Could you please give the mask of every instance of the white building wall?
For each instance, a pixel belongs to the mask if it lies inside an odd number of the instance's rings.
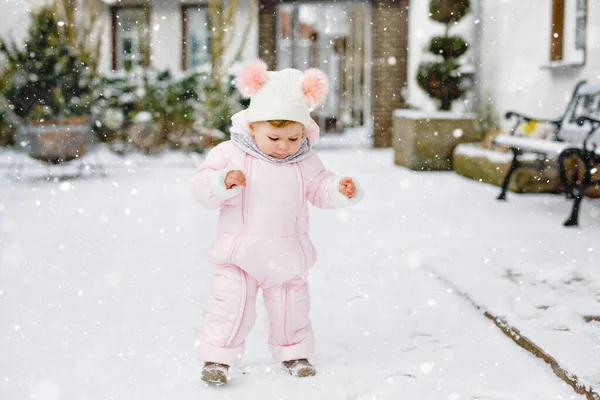
[[[151,65],[160,70],[168,69],[172,71],[182,70],[182,39],[183,31],[181,13],[181,5],[175,1],[171,1],[167,2],[158,0],[152,0],[150,7],[150,43]]]
[[[557,118],[563,113],[576,83],[581,79],[600,80],[600,1],[588,0],[587,29],[587,59],[584,66],[555,69],[549,69],[550,51],[550,38],[551,2],[547,0],[484,0],[482,13],[481,64],[479,84],[483,92],[489,93],[493,100],[494,108],[503,128],[508,128],[508,122],[504,120],[505,111],[514,110],[539,118]],[[572,35],[575,29],[574,22],[566,26],[565,34]],[[572,0],[567,0],[567,6]]]
[[[27,32],[30,23],[30,19],[29,15],[31,8],[46,1],[44,0],[0,0],[0,37],[7,39],[14,38],[18,43],[22,42]]]
[[[101,42],[100,59],[98,64],[98,68],[101,73],[105,73],[112,70],[112,47],[111,20],[110,9],[107,5],[102,15],[102,21]]]

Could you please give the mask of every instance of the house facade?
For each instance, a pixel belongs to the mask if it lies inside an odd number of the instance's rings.
[[[239,2],[232,25],[227,27],[231,30],[223,58],[224,69],[234,72],[242,62],[258,57],[266,61],[270,68],[293,67],[303,69],[314,67],[320,68],[328,74],[332,90],[328,102],[314,113],[318,122],[325,131],[338,132],[347,127],[364,125],[373,126],[375,146],[389,146],[391,139],[392,109],[405,107],[401,93],[406,81],[406,72],[408,23],[407,0],[322,1],[248,0]],[[106,73],[144,66],[175,71],[191,70],[209,71],[211,42],[208,0],[103,0],[105,5],[102,16],[104,29],[97,39],[101,41],[100,71]],[[14,0],[1,0],[6,24],[0,27],[0,34],[13,36],[17,39],[24,37],[28,21],[28,7]],[[46,0],[28,0],[26,4],[32,7]]]
[[[332,93],[327,104],[315,112],[321,127],[327,131],[339,131],[349,126],[366,125],[372,127],[375,147],[390,145],[393,109],[406,107],[433,110],[436,106],[418,86],[415,79],[419,63],[431,56],[425,51],[430,38],[443,32],[443,26],[428,19],[428,0],[360,0],[336,1],[248,0],[239,2],[223,58],[223,67],[235,72],[241,62],[260,57],[272,68],[296,67],[302,69],[317,67],[323,69],[330,78]],[[577,81],[600,79],[600,4],[590,0],[471,0],[471,12],[450,31],[463,36],[471,46],[464,58],[463,71],[471,75],[475,83],[470,95],[455,105],[455,111],[472,111],[489,98],[498,118],[510,109],[541,117],[558,117],[563,110]],[[103,14],[104,28],[99,38],[101,45],[100,70],[105,73],[146,65],[174,71],[210,69],[211,47],[208,0],[104,0]],[[0,0],[0,35],[22,39],[28,24],[28,9],[21,0]],[[27,0],[26,4],[32,7],[46,0]]]
[[[473,71],[475,82],[472,94],[466,97],[471,104],[460,102],[455,106],[455,110],[472,110],[489,99],[502,128],[508,129],[510,122],[504,119],[505,112],[513,110],[538,118],[559,118],[564,111],[576,84],[579,80],[600,81],[600,2],[593,0],[472,0],[470,13],[450,32],[462,35],[471,45],[471,50],[463,57],[469,71]],[[434,109],[435,105],[417,86],[415,78],[418,65],[426,55],[424,49],[432,35],[442,33],[441,27],[428,19],[427,2],[412,1],[410,11],[408,102],[413,107],[428,110]]]
[[[514,110],[540,118],[557,118],[564,112],[577,82],[583,79],[590,81],[600,81],[600,2],[593,0],[539,0],[517,1],[505,1],[483,2],[480,53],[481,67],[479,85],[480,91],[488,93],[493,100],[497,112],[502,116],[507,110]]]

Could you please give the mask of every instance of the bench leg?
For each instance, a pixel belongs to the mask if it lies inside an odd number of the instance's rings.
[[[592,164],[587,158],[583,160],[585,167],[584,175],[580,186],[576,188],[572,188],[572,190],[575,194],[575,198],[571,214],[568,219],[564,222],[564,226],[568,227],[571,226],[578,226],[578,221],[580,206],[587,189],[590,187],[591,181],[591,170],[594,166]]]
[[[520,166],[518,159],[518,153],[514,151],[513,152],[513,159],[512,161],[508,172],[504,179],[500,195],[497,198],[497,200],[506,200],[506,194],[510,181],[510,179],[515,170]]]
[[[575,156],[579,155],[579,150],[573,149],[567,149],[559,154],[558,161],[559,174],[561,182],[563,186],[565,195],[567,199],[575,199],[574,189],[577,184],[577,166],[574,167],[571,176],[569,180],[567,177],[567,171],[565,163],[565,159]]]
[[[586,190],[587,186],[583,185],[580,189],[582,190],[577,190],[577,194],[575,198],[571,214],[567,220],[562,224],[566,227],[574,226],[578,226],[578,221],[580,206],[582,200]]]

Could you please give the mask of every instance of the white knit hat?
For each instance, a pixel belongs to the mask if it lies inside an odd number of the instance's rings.
[[[315,130],[315,124],[310,115],[310,111],[315,107],[323,103],[327,94],[327,77],[322,71],[314,68],[303,71],[289,68],[278,71],[267,71],[267,66],[263,61],[257,60],[243,67],[236,81],[237,89],[246,97],[250,97],[251,101],[246,113],[247,122],[252,122],[272,120],[287,120],[299,122],[304,125],[308,133]],[[309,134],[310,142],[315,142],[317,138],[311,138]]]

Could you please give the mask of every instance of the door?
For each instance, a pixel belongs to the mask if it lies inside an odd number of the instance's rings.
[[[298,1],[291,4],[278,4],[276,11],[276,69],[292,67],[302,70],[314,67],[323,70],[329,78],[330,93],[324,106],[318,108],[312,114],[324,132],[341,132],[346,128],[364,125],[370,118],[370,54],[367,50],[370,46],[370,2],[306,2]]]

